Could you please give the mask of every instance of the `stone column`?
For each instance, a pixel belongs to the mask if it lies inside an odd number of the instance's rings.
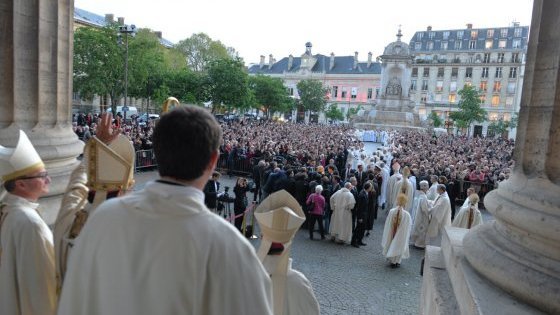
[[[522,301],[546,312],[560,314],[560,269],[560,18],[560,1],[552,0],[535,0],[534,4],[530,37],[514,158],[516,163],[513,173],[510,179],[486,196],[485,205],[495,215],[496,221],[484,225],[474,230],[465,237],[463,243],[467,260],[482,275],[500,288]]]
[[[47,1],[21,0],[6,0],[0,2],[0,35],[2,42],[0,49],[0,73],[3,77],[0,81],[0,142],[5,145],[14,146],[17,141],[19,128],[24,130],[27,134],[45,163],[52,179],[49,196],[41,202],[46,208],[46,222],[53,223],[58,207],[56,200],[64,191],[70,171],[77,165],[76,157],[82,152],[83,144],[72,131],[71,124],[73,39],[73,20],[74,4],[72,0]]]

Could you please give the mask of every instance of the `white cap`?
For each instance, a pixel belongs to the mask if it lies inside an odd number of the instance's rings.
[[[24,131],[20,130],[18,142],[15,148],[8,148],[0,145],[0,175],[3,182],[9,181],[28,174],[39,171],[45,167],[43,162]]]
[[[286,243],[290,242],[303,222],[305,221],[305,216],[298,202],[285,190],[281,190],[270,195],[259,205],[255,211],[255,217],[259,223],[264,238],[272,242],[281,243]]]

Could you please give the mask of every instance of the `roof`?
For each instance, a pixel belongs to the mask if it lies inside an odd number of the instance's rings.
[[[314,72],[320,72],[328,74],[381,74],[381,65],[377,62],[372,62],[368,68],[367,62],[358,62],[358,66],[354,70],[354,56],[334,56],[334,67],[330,70],[330,56],[326,56],[321,54],[312,55],[317,60],[311,71]],[[248,70],[250,74],[282,74],[285,72],[290,72],[294,73],[301,70],[301,57],[293,57],[292,66],[288,71],[289,57],[285,57],[275,63],[270,67],[268,63],[265,63],[262,68],[257,64],[250,66]]]
[[[106,21],[104,16],[99,15],[79,8],[74,8],[74,21],[84,24],[95,27],[103,27],[107,25],[107,21]],[[174,44],[170,41],[164,38],[160,38],[160,44],[168,48],[172,47]]]

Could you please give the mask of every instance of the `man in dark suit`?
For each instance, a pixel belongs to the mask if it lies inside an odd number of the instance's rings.
[[[344,181],[348,181],[351,176],[352,172],[351,164],[349,162],[346,166],[346,168],[342,169],[341,178]]]
[[[359,246],[363,246],[368,245],[362,242],[362,238],[363,240],[366,225],[368,208],[368,195],[372,188],[371,183],[367,182],[364,184],[364,188],[358,195],[356,213],[357,221],[356,226],[353,232],[351,244],[354,247],[359,248]]]
[[[363,165],[361,164],[360,163],[357,167],[357,171],[355,174],[355,175],[357,182],[357,187],[358,191],[361,191],[366,180],[367,180],[367,176],[365,171],[363,169]]]
[[[204,189],[205,201],[206,205],[212,212],[217,213],[218,199],[219,195],[220,184],[218,181],[221,175],[218,171],[214,171],[210,180],[206,184]]]

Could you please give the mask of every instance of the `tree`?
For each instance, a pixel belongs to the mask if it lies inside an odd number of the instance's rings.
[[[430,114],[428,119],[431,120],[432,124],[432,125],[434,128],[438,128],[442,126],[443,125],[443,121],[436,112],[432,111]]]
[[[319,112],[324,111],[327,100],[326,93],[327,93],[327,89],[323,87],[322,83],[320,81],[311,79],[307,79],[299,82],[297,84],[298,93],[304,110],[314,112]]]
[[[461,98],[458,104],[459,111],[452,112],[449,117],[458,123],[463,122],[467,129],[467,134],[473,122],[482,122],[486,120],[487,113],[485,109],[480,107],[481,102],[479,94],[477,90],[473,87],[468,85],[458,92],[458,93]]]
[[[79,28],[74,32],[73,79],[74,91],[78,92],[83,99],[89,99],[96,95],[110,95],[112,102],[112,109],[115,113],[118,99],[123,94],[124,88],[124,54],[117,42],[117,29],[112,25],[102,28],[95,28],[85,27]]]
[[[331,104],[328,109],[325,113],[325,116],[331,121],[337,121],[344,120],[344,116],[342,112],[335,104]]]
[[[285,112],[289,110],[293,107],[293,101],[289,96],[282,79],[261,75],[258,75],[249,77],[249,86],[255,98],[255,104],[260,107],[264,108],[264,114],[268,117],[275,112]]]
[[[357,114],[361,109],[361,105],[357,105],[359,106],[356,108],[350,108],[348,109],[346,117],[348,120],[353,116],[357,115]]]
[[[186,59],[187,66],[192,70],[196,72],[206,71],[211,62],[221,59],[234,59],[237,54],[233,48],[227,47],[219,41],[214,41],[206,33],[197,33],[199,34],[194,34],[190,37],[179,42],[175,47],[182,52]]]
[[[240,60],[224,59],[219,59],[210,62],[208,69],[209,92],[213,105],[213,112],[223,105],[230,111],[234,107],[241,107],[247,103],[248,91],[248,75],[243,64]]]

